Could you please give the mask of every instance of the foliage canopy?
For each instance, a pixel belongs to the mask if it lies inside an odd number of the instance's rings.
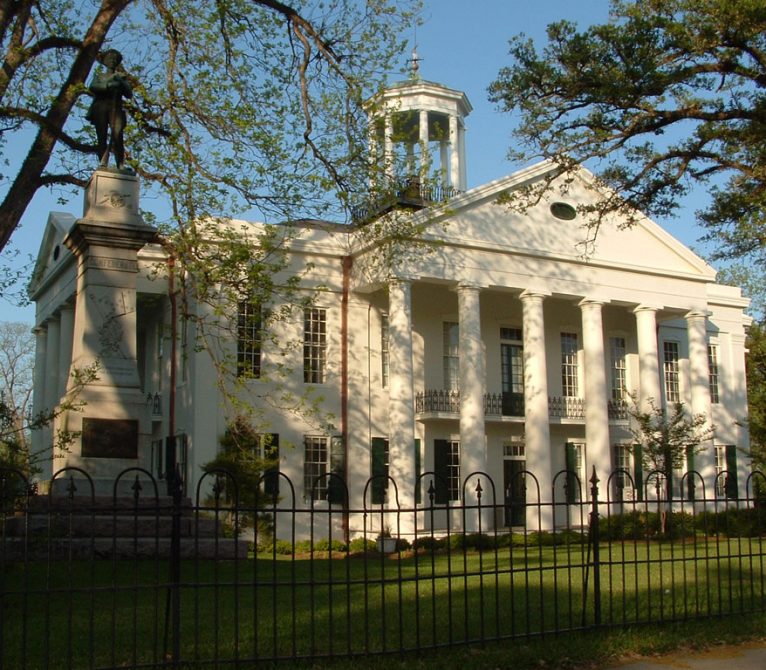
[[[571,22],[561,21],[548,26],[548,44],[540,51],[522,34],[510,41],[511,66],[502,68],[490,88],[490,98],[506,111],[519,111],[522,117],[515,134],[520,146],[510,152],[513,159],[549,158],[566,173],[573,174],[579,164],[589,161],[603,181],[617,192],[600,203],[582,210],[588,217],[592,240],[605,216],[618,211],[631,224],[641,212],[665,217],[679,207],[679,199],[696,182],[710,182],[711,204],[699,215],[721,257],[760,253],[766,246],[766,42],[766,5],[760,0],[612,0],[609,22],[579,31]]]
[[[125,134],[129,165],[170,203],[170,217],[178,227],[213,215],[258,210],[264,217],[279,221],[301,216],[316,217],[341,204],[366,183],[368,172],[363,100],[376,91],[403,46],[401,36],[413,18],[409,10],[418,0],[308,0],[291,5],[275,0],[90,0],[81,4],[65,0],[23,0],[0,3],[0,147],[7,160],[0,182],[0,250],[5,245],[38,188],[72,185],[82,188],[97,164],[94,130],[84,118],[91,98],[87,85],[100,54],[110,47],[121,51],[134,94],[125,104],[129,122]]]

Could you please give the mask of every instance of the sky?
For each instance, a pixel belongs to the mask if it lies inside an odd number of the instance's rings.
[[[525,33],[540,45],[544,44],[546,25],[561,19],[568,19],[583,28],[590,24],[609,21],[608,0],[538,0],[534,3],[518,0],[426,0],[422,15],[423,25],[413,28],[409,40],[417,44],[422,78],[465,92],[474,109],[466,121],[466,147],[468,188],[505,176],[521,166],[507,161],[506,154],[512,140],[511,133],[515,119],[509,114],[500,112],[488,100],[487,89],[501,67],[509,63],[508,40],[517,33]],[[61,205],[51,193],[43,191],[38,194],[22,220],[22,227],[11,240],[23,257],[36,255],[49,211],[65,211],[77,216],[81,215],[82,199],[79,195]],[[657,222],[684,244],[695,246],[701,231],[694,223],[694,213],[704,201],[704,193],[698,192],[687,198],[678,217]],[[34,306],[19,308],[0,295],[0,320],[34,322]],[[401,65],[404,70],[410,53],[402,55]],[[392,81],[403,79],[403,75],[391,73]]]

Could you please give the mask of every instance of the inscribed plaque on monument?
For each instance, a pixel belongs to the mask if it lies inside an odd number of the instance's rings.
[[[136,459],[138,454],[138,421],[123,419],[102,419],[84,418],[82,434],[82,456],[96,458],[115,458]]]

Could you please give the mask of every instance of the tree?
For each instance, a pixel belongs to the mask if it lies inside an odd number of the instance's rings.
[[[589,224],[591,243],[604,217],[618,212],[630,226],[642,212],[666,217],[679,207],[679,199],[695,183],[710,183],[711,205],[699,215],[720,257],[759,254],[766,246],[766,41],[766,5],[760,0],[612,0],[609,23],[579,31],[565,20],[548,26],[548,43],[541,52],[521,34],[510,42],[511,65],[502,69],[490,88],[490,97],[505,111],[518,111],[522,116],[514,135],[521,145],[510,153],[515,160],[542,157],[553,161],[565,175],[573,175],[580,163],[589,162],[606,185],[614,190],[602,202],[579,209]],[[535,188],[533,200],[542,196],[550,181]]]
[[[634,457],[639,458],[646,469],[663,474],[666,486],[665,494],[668,501],[672,496],[672,472],[681,468],[699,451],[701,443],[712,436],[713,426],[707,426],[707,417],[703,414],[690,415],[682,402],[676,402],[667,407],[657,404],[653,398],[649,398],[645,406],[639,406],[637,399],[632,397],[632,407],[628,410],[632,419],[630,430],[634,440],[633,449]]]
[[[762,323],[753,323],[748,331],[746,365],[748,404],[749,413],[748,422],[751,452],[754,461],[761,469],[766,468],[766,330]]]
[[[252,425],[248,416],[238,415],[230,421],[220,441],[220,448],[216,458],[203,465],[203,471],[219,475],[219,484],[216,495],[222,495],[231,508],[228,520],[232,524],[236,514],[239,527],[243,529],[249,524],[255,524],[257,519],[257,510],[272,502],[279,493],[279,445],[275,442],[276,436],[266,433],[258,433]],[[261,531],[268,534],[268,520],[262,519]]]
[[[172,224],[183,228],[212,215],[255,210],[278,221],[320,216],[366,188],[368,173],[363,101],[376,90],[403,45],[400,37],[413,18],[409,10],[418,0],[339,0],[302,2],[295,7],[277,0],[229,0],[177,2],[166,0],[103,0],[90,4],[51,0],[22,0],[0,3],[0,44],[4,66],[0,70],[0,148],[6,156],[17,155],[5,177],[0,205],[0,250],[4,247],[39,187],[84,186],[97,163],[94,131],[84,117],[91,98],[86,83],[105,47],[121,50],[134,98],[124,101],[129,119],[126,137],[129,163],[147,184],[154,185],[169,200]]]
[[[29,324],[18,322],[0,322],[0,402],[2,406],[2,441],[5,448],[26,452],[29,446],[28,421],[32,412],[31,403],[32,398],[35,340]]]

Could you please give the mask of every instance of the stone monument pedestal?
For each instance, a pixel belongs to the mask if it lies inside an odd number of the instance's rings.
[[[64,242],[77,258],[77,283],[71,371],[95,370],[96,377],[77,390],[70,375],[65,399],[82,406],[81,411],[67,411],[58,418],[54,429],[75,433],[69,452],[54,461],[54,471],[66,464],[82,467],[110,493],[114,477],[125,468],[137,465],[151,433],[150,410],[141,389],[137,361],[136,284],[138,269],[138,250],[156,239],[156,230],[144,223],[139,212],[139,185],[137,176],[126,171],[101,168],[96,171],[85,190],[83,217],[76,221]]]

